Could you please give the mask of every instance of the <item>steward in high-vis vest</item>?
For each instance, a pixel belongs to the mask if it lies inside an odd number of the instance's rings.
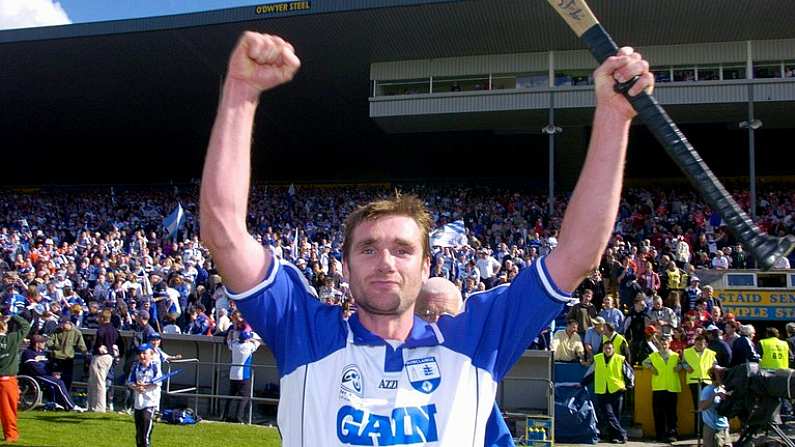
[[[761,359],[759,363],[760,368],[772,370],[789,367],[789,346],[787,342],[779,338],[779,331],[775,328],[771,327],[766,329],[766,338],[759,341],[759,348]]]
[[[620,422],[623,398],[625,391],[634,387],[634,371],[625,356],[615,353],[615,349],[612,341],[604,341],[602,348],[602,353],[595,355],[593,361],[581,382],[582,387],[593,381],[597,402],[607,421],[607,429],[603,431],[613,443],[626,443],[627,435]]]
[[[630,357],[630,352],[628,343],[624,336],[617,332],[612,324],[606,323],[604,326],[602,338],[602,343],[609,341],[613,343],[614,352],[625,357],[627,361],[631,364],[632,360]]]
[[[690,390],[694,410],[698,408],[701,391],[704,387],[712,382],[709,376],[709,371],[717,362],[717,355],[715,351],[707,348],[707,342],[706,338],[703,334],[699,334],[695,339],[693,346],[683,351],[682,367],[686,372],[686,382]],[[694,412],[694,426],[698,431],[701,421],[700,415]]]
[[[647,359],[643,361],[643,366],[652,370],[652,401],[656,435],[658,441],[668,443],[677,441],[677,398],[681,388],[680,378],[678,372],[681,368],[679,355],[670,349],[671,335],[665,335],[661,338],[659,351],[651,353]]]

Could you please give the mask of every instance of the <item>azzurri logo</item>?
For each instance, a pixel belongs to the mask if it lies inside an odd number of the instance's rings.
[[[337,415],[337,436],[341,443],[350,445],[373,446],[384,446],[422,444],[438,441],[437,429],[435,420],[436,408],[435,403],[418,407],[402,407],[393,409],[390,415],[380,415],[363,411],[348,405],[341,407]]]

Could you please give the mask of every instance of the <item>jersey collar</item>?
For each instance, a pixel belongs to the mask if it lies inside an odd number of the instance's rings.
[[[408,337],[403,344],[404,347],[411,348],[425,346],[434,346],[441,343],[431,325],[417,316],[414,317],[413,325]],[[366,329],[361,323],[358,316],[355,312],[348,320],[352,333],[354,344],[379,346],[387,344],[382,338]]]

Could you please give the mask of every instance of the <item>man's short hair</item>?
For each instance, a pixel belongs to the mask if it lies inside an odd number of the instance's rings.
[[[790,322],[786,324],[785,328],[788,335],[792,335],[795,334],[795,322]]]
[[[699,334],[694,338],[694,342],[702,341],[706,342],[706,338],[703,334]]]
[[[780,334],[779,333],[778,329],[774,327],[770,327],[766,328],[766,337],[769,338],[771,337],[778,338]]]
[[[371,202],[358,208],[345,219],[345,232],[343,246],[343,257],[347,259],[350,254],[353,233],[357,226],[365,221],[371,221],[386,216],[403,216],[411,218],[415,221],[421,232],[420,237],[424,256],[430,256],[431,250],[429,236],[432,225],[432,219],[430,214],[422,201],[416,195],[402,195],[397,192],[395,197]]]
[[[571,325],[572,323],[577,324],[578,324],[578,321],[575,319],[568,319],[567,321],[567,325]]]

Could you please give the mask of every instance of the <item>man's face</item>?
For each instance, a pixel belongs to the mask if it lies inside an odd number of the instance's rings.
[[[578,323],[575,321],[568,323],[566,330],[569,334],[572,334],[578,330]]]
[[[706,346],[706,344],[705,340],[701,339],[695,341],[694,345],[694,349],[698,352],[703,352]]]
[[[604,300],[603,305],[604,307],[609,309],[613,307],[613,298],[611,297],[606,297]]]
[[[609,343],[604,345],[603,350],[604,353],[606,357],[612,356],[614,352],[614,348],[612,344]]]
[[[407,311],[411,311],[424,281],[428,279],[430,272],[430,260],[424,256],[420,228],[414,220],[405,216],[384,216],[372,221],[364,221],[355,228],[352,234],[351,252],[342,265],[344,276],[349,279],[350,287],[359,309],[374,315],[401,315]]]
[[[653,302],[653,308],[656,310],[658,310],[662,308],[662,300],[656,299]]]
[[[582,303],[585,304],[589,304],[591,301],[593,295],[591,291],[587,291],[585,292],[584,292],[581,298]]]
[[[45,348],[46,342],[42,341],[38,342],[37,342],[34,344],[35,350],[39,351],[43,351]]]

